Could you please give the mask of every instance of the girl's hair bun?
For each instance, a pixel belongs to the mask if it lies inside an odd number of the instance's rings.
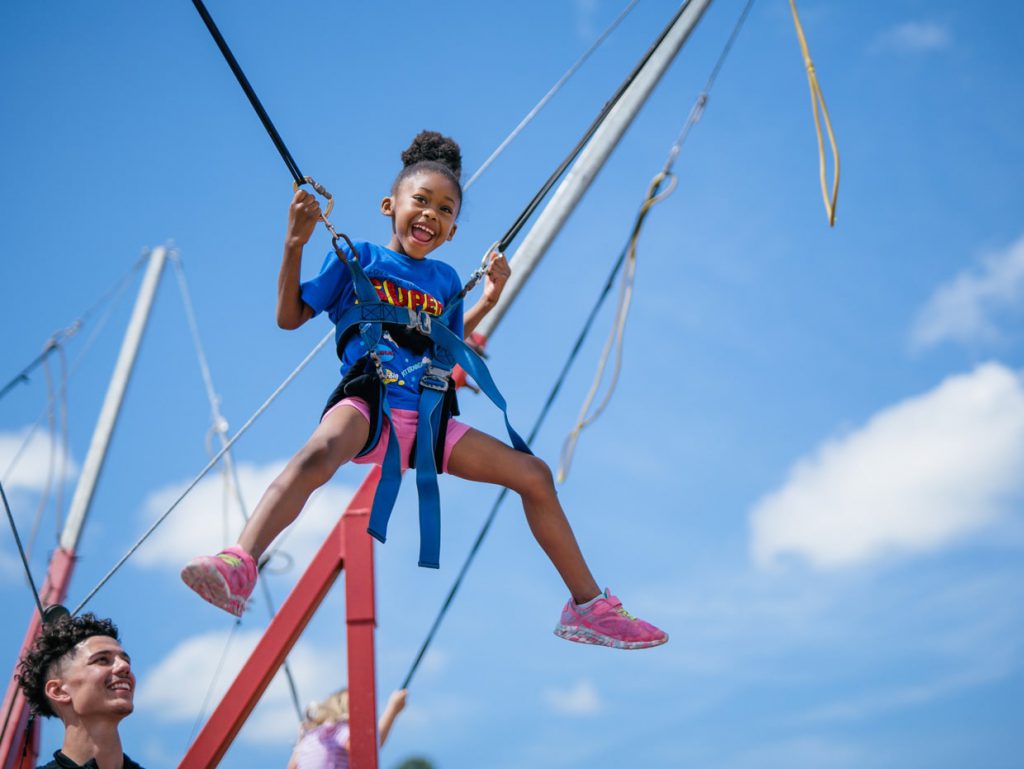
[[[453,174],[457,181],[461,175],[461,151],[459,146],[452,138],[444,136],[438,132],[424,130],[415,136],[410,145],[401,155],[405,169],[424,161],[439,163],[447,167]]]

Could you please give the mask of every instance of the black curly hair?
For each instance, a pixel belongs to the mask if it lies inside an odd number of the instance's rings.
[[[410,175],[421,170],[435,170],[446,176],[456,186],[460,204],[462,199],[462,189],[460,181],[462,162],[460,146],[451,138],[444,136],[438,132],[424,130],[416,135],[409,146],[401,155],[404,166],[397,176],[392,187],[392,195],[396,192],[401,182]]]
[[[43,689],[50,676],[53,666],[74,650],[79,643],[93,636],[107,636],[119,641],[118,629],[110,619],[101,619],[89,612],[76,617],[65,616],[43,626],[40,634],[35,640],[30,651],[19,661],[17,679],[33,714],[39,716],[56,716]]]

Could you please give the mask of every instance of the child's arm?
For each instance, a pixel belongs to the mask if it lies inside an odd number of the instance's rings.
[[[379,721],[378,728],[380,744],[382,747],[390,731],[396,716],[405,708],[407,691],[408,690],[402,689],[396,691],[391,694]]]
[[[281,329],[295,329],[313,317],[314,312],[301,298],[300,282],[301,260],[303,248],[310,238],[320,215],[320,207],[316,197],[300,189],[296,192],[289,209],[289,218],[283,258],[278,283],[278,300],[276,314],[277,323]]]
[[[463,319],[464,329],[464,337],[468,339],[482,319],[497,303],[511,273],[510,268],[505,257],[502,253],[496,251],[491,254],[483,295],[479,301],[471,308],[465,311]]]

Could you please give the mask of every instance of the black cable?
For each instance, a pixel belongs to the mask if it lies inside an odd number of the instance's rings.
[[[193,0],[193,4],[198,12],[236,78],[246,95],[286,165],[297,185],[305,184],[305,178],[301,172],[248,80],[206,8],[201,0]]]
[[[550,190],[592,137],[611,110],[615,106],[671,30],[691,2],[686,0],[679,9],[613,96],[607,101],[598,115],[574,148],[566,157],[528,204],[503,237],[498,242],[497,251],[506,252],[511,243],[524,226]]]
[[[14,518],[1,482],[0,483],[0,496],[4,505],[11,529],[19,551],[27,579],[30,586],[38,609],[41,617],[44,615],[44,608],[41,602],[38,590],[33,579],[30,568],[16,525]]]
[[[580,140],[527,205],[498,243],[497,250],[505,252],[539,205],[597,130],[610,111],[617,103],[686,9],[691,0],[686,0],[614,95],[606,102],[601,111]],[[259,99],[206,8],[201,0],[192,0],[194,5],[261,121],[297,184],[305,184],[305,179],[284,143]]]

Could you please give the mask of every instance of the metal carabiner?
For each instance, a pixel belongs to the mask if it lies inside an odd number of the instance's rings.
[[[325,221],[332,211],[334,203],[332,194],[322,185],[309,176],[305,176],[305,181],[313,188],[315,192],[321,196],[327,201],[326,208],[322,213],[322,217]],[[298,181],[293,181],[293,190],[297,192],[300,187]]]
[[[490,265],[490,257],[498,248],[500,241],[495,241],[485,252],[480,265],[470,276],[466,283],[458,294],[458,298],[463,298],[470,292],[487,273]]]

